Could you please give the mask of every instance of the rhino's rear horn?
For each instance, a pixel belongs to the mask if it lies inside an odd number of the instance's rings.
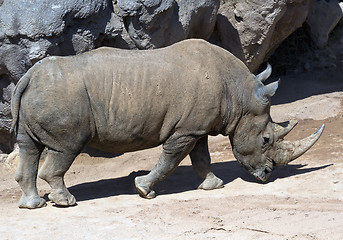
[[[268,63],[267,62],[267,67],[264,71],[257,75],[256,75],[255,79],[259,81],[263,82],[267,79],[268,79],[272,72],[272,68],[270,64]]]
[[[277,140],[278,139],[282,139],[297,125],[298,121],[294,120],[290,120],[290,121],[279,123],[273,123],[274,138]]]
[[[274,153],[272,157],[276,165],[285,165],[297,158],[303,154],[312,147],[319,138],[321,135],[324,129],[324,123],[316,132],[304,139],[296,141],[290,141],[280,140],[274,143]]]
[[[263,84],[258,86],[257,87],[255,90],[255,94],[257,98],[258,99],[263,102],[268,102],[268,99],[274,95],[279,85],[279,82],[281,81],[276,81],[264,86]]]

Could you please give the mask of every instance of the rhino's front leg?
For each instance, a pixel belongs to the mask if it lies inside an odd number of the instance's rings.
[[[205,179],[200,185],[198,188],[200,189],[209,190],[223,187],[223,181],[214,175],[211,168],[211,161],[209,152],[208,147],[208,138],[207,136],[205,137],[200,139],[197,143],[194,148],[190,153],[190,157],[192,162],[193,167],[195,171],[199,177]]]
[[[155,183],[164,179],[171,173],[172,173],[179,164],[190,152],[194,147],[198,139],[190,136],[181,136],[175,133],[164,143],[163,147],[163,151],[160,157],[158,162],[151,171],[150,173],[144,176],[140,176],[135,178],[135,184],[137,189],[143,197],[151,199],[155,197],[155,191],[152,189]]]

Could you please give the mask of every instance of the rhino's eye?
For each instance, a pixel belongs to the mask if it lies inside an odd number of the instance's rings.
[[[263,144],[266,145],[269,143],[270,139],[269,137],[263,137]]]

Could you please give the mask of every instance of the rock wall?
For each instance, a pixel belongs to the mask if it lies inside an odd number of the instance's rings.
[[[164,47],[188,38],[199,38],[208,39],[212,33],[216,21],[216,17],[220,2],[219,0],[183,0],[179,1],[169,0],[152,0],[148,1],[132,0],[118,0],[118,6],[126,27],[132,39],[138,48],[143,49]]]
[[[306,29],[310,38],[320,48],[327,44],[329,34],[342,17],[342,10],[337,0],[282,0],[278,1],[238,0],[56,0],[52,2],[47,0],[0,0],[0,153],[4,152],[8,153],[12,147],[9,143],[9,127],[11,122],[10,107],[11,93],[16,83],[25,72],[37,61],[49,55],[69,55],[78,54],[102,46],[107,46],[130,49],[144,49],[164,47],[187,38],[203,38],[223,47],[245,62],[251,71],[255,71],[275,50],[290,34],[300,27]]]
[[[251,71],[255,71],[265,59],[284,39],[302,25],[306,19],[310,6],[310,0],[298,0],[292,1],[284,0],[278,1],[268,0],[264,1],[250,0],[246,0],[240,1],[236,0],[230,1],[222,0],[218,15],[217,24],[213,38],[213,42],[229,50],[245,62]]]

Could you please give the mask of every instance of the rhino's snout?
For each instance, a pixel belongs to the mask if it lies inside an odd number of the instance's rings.
[[[273,169],[267,166],[263,169],[264,168],[257,169],[252,172],[252,175],[258,180],[262,182],[266,182],[271,174],[272,170]]]

